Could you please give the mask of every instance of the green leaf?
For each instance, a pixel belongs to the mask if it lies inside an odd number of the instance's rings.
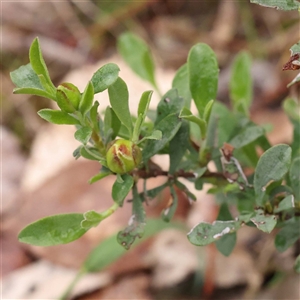
[[[232,232],[224,235],[219,238],[216,242],[216,246],[219,252],[223,254],[225,256],[229,256],[233,250],[235,246],[237,238],[236,232]],[[224,202],[223,202],[220,207],[219,213],[217,219],[219,221],[231,221],[233,218],[229,210],[228,204]]]
[[[179,117],[185,120],[187,120],[196,124],[197,124],[200,130],[201,136],[203,140],[206,136],[206,131],[207,125],[205,121],[194,115],[193,115],[191,111],[185,107],[180,111]]]
[[[29,53],[30,64],[37,75],[42,75],[44,78],[44,84],[42,83],[44,88],[51,94],[55,94],[56,93],[56,89],[51,80],[47,67],[43,58],[38,38],[35,38],[30,48]]]
[[[204,223],[200,223],[193,228],[188,234],[188,238],[191,243],[197,246],[203,246],[207,245],[216,241],[220,238],[225,235],[236,231],[239,227],[240,226],[237,221],[216,221],[211,224],[203,222]]]
[[[81,223],[82,228],[86,229],[87,230],[93,227],[97,227],[102,220],[104,219],[102,215],[93,210],[83,213],[84,219]]]
[[[186,108],[190,108],[192,96],[190,91],[189,80],[189,75],[187,63],[183,65],[178,69],[172,82],[172,88],[176,88],[178,91],[179,96],[183,98],[184,100],[184,105]]]
[[[165,183],[159,186],[149,190],[147,190],[143,193],[140,194],[140,195],[143,199],[145,198],[152,199],[154,198],[159,194],[168,186],[168,182]]]
[[[261,209],[255,211],[255,215],[250,219],[256,226],[258,229],[264,232],[269,233],[274,229],[277,223],[277,221],[276,216],[272,215],[265,215],[263,211],[263,210],[259,210]]]
[[[107,107],[105,112],[104,123],[104,130],[105,136],[109,135],[110,130],[111,132],[111,138],[113,141],[118,134],[121,126],[121,122],[117,116],[114,111],[111,107]]]
[[[94,89],[92,84],[91,81],[89,81],[82,95],[79,105],[79,111],[84,115],[92,108],[94,96]]]
[[[42,118],[51,123],[56,124],[64,124],[75,125],[80,124],[79,120],[65,112],[63,112],[59,110],[45,109],[41,109],[43,110],[38,111],[38,115]]]
[[[188,58],[188,66],[190,91],[194,100],[200,116],[203,116],[205,108],[208,102],[215,99],[217,94],[218,78],[219,70],[215,53],[207,44],[199,43],[192,47],[189,53]]]
[[[90,111],[90,119],[91,119],[93,126],[93,130],[94,128],[95,132],[99,134],[100,132],[99,123],[100,117],[98,113],[99,102],[97,101],[95,101]]]
[[[250,124],[249,126],[243,127],[241,131],[234,136],[229,142],[234,148],[238,149],[243,147],[251,143],[259,138],[265,134],[265,130],[261,127],[256,125]]]
[[[50,246],[69,243],[81,237],[87,231],[81,227],[81,223],[84,219],[83,215],[78,213],[72,213],[70,214],[63,214],[46,217],[35,222],[27,226],[19,233],[18,237],[19,241],[25,243],[37,246]]]
[[[133,127],[130,113],[128,104],[128,100],[129,96],[127,86],[125,82],[119,77],[113,84],[109,86],[108,90],[109,98],[111,106],[118,118],[124,125],[128,130],[131,136],[133,128]]]
[[[215,101],[214,100],[210,100],[205,107],[203,117],[204,120],[208,123],[209,121],[213,106],[213,105]]]
[[[105,170],[102,170],[103,168],[102,166],[101,172],[95,175],[91,178],[89,179],[89,183],[92,184],[112,174],[111,171],[105,168]]]
[[[289,175],[291,186],[293,190],[294,195],[296,199],[296,200],[300,201],[300,157],[296,157],[292,162],[291,169],[290,167]]]
[[[183,121],[181,126],[173,138],[170,142],[169,148],[170,164],[169,172],[170,174],[174,174],[186,151],[189,145],[189,126],[188,122],[184,121]]]
[[[143,116],[144,119],[148,110],[151,99],[153,93],[154,92],[150,90],[143,92],[143,93],[141,97],[139,102],[137,115],[139,116],[141,113]]]
[[[225,256],[229,256],[232,252],[236,244],[237,239],[237,235],[236,232],[231,233],[227,234],[226,234],[220,237],[216,242],[216,246],[219,252],[223,254]]]
[[[236,57],[233,64],[231,77],[230,84],[230,96],[233,108],[237,111],[241,112],[247,115],[249,114],[249,108],[251,104],[252,100],[252,95],[253,91],[251,73],[251,58],[247,52],[240,52]]]
[[[299,219],[292,219],[285,223],[283,227],[276,236],[275,239],[275,244],[276,248],[279,252],[283,252],[293,245],[300,237],[300,223]]]
[[[171,89],[163,96],[159,103],[157,107],[157,116],[155,122],[155,124],[157,124],[163,119],[167,116],[174,113],[179,113],[181,109],[183,106],[183,99],[178,95],[178,91],[175,89]]]
[[[155,130],[149,135],[144,137],[136,143],[137,145],[145,141],[146,140],[158,140],[162,139],[162,132],[159,130]]]
[[[17,88],[16,87],[13,91],[14,94],[28,94],[35,95],[51,99],[55,101],[56,101],[56,96],[46,91],[41,84],[39,78],[32,68],[31,64],[30,63],[28,64],[20,67],[14,71],[10,73],[11,80],[15,84]]]
[[[91,79],[91,82],[94,88],[94,94],[96,94],[105,90],[117,80],[120,69],[119,68],[116,64],[112,63],[108,63],[103,66],[96,71],[93,75]]]
[[[269,7],[270,7],[282,10],[295,10],[299,9],[300,5],[298,1],[297,3],[297,0],[250,0],[250,2],[264,6]]]
[[[254,187],[256,195],[256,202],[259,206],[263,205],[263,197],[265,193],[266,186],[272,181],[277,181],[283,178],[283,177],[288,171],[290,166],[291,160],[291,148],[287,145],[283,144],[279,144],[267,150],[260,158],[257,165],[254,176]]]
[[[299,42],[295,44],[290,48],[291,54],[292,55],[299,53],[300,53],[300,40]]]
[[[299,254],[296,259],[295,262],[294,266],[294,270],[298,273],[300,273],[300,254]]]
[[[223,146],[224,142],[228,142],[230,139],[238,124],[237,118],[225,105],[217,101],[216,100],[213,106],[211,115],[209,123],[207,129],[207,140],[206,147],[211,150],[214,148],[218,149]],[[219,150],[216,151],[219,153]]]
[[[101,160],[105,159],[100,155],[99,150],[93,147],[85,146],[81,148],[80,151],[81,156],[87,159],[91,160],[101,161],[102,164],[103,164],[103,161],[102,161]]]
[[[162,138],[159,140],[149,140],[147,141],[143,150],[143,161],[146,162],[154,155],[158,153],[161,149],[163,149],[168,142],[173,138],[179,129],[182,123],[182,120],[175,114],[171,114],[166,117],[155,126],[155,130],[160,130],[162,133]]]
[[[191,200],[196,201],[197,199],[195,195],[189,191],[187,187],[181,182],[179,180],[175,180],[175,185],[182,191],[186,194],[190,201]]]
[[[112,188],[112,197],[115,202],[121,207],[123,206],[123,203],[126,197],[132,188],[134,183],[134,181],[133,177],[128,174],[123,174],[125,175],[122,175],[123,182],[121,183],[116,180]]]
[[[287,210],[294,208],[295,206],[294,200],[294,196],[292,195],[288,195],[288,196],[281,200],[278,206],[278,207],[275,208],[274,211],[276,213]]]
[[[89,127],[82,127],[76,131],[74,135],[75,139],[82,143],[82,144],[86,145],[89,141],[91,137],[92,133],[92,129]]]
[[[146,222],[145,219],[145,212],[143,206],[142,200],[139,195],[137,191],[137,189],[134,185],[133,192],[132,215],[129,221],[128,227],[127,227],[122,231],[119,232],[117,236],[117,240],[124,248],[128,250],[131,246],[135,240],[136,238],[140,238],[143,236],[145,229]]]
[[[149,82],[156,88],[156,84],[154,74],[155,66],[149,49],[145,42],[135,35],[129,32],[122,34],[118,39],[118,49],[121,55],[126,62],[135,73],[143,79]]]

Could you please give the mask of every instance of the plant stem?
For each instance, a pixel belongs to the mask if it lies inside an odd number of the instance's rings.
[[[85,270],[83,269],[81,269],[76,275],[67,288],[64,293],[60,296],[59,300],[65,300],[69,298],[69,295],[77,283],[82,277],[82,276],[86,274]]]

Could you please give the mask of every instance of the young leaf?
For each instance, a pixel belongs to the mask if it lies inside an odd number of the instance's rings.
[[[58,110],[47,109],[43,109],[39,111],[38,110],[38,115],[42,118],[51,123],[56,124],[64,124],[75,125],[80,124],[79,120],[65,112]]]
[[[237,111],[241,112],[247,115],[249,114],[249,108],[251,104],[253,91],[251,73],[251,60],[249,54],[242,52],[237,55],[235,59],[232,67],[232,71],[230,83],[230,95],[232,103],[233,108]]]
[[[183,65],[178,69],[172,82],[172,88],[176,88],[178,91],[179,96],[183,98],[184,100],[184,107],[185,107],[189,109],[191,105],[191,101],[192,97],[190,90],[189,81],[189,76],[187,63]]]
[[[94,94],[96,94],[105,90],[118,79],[118,75],[120,70],[118,66],[116,64],[112,63],[108,63],[103,66],[94,73],[91,79],[91,82],[94,88]]]
[[[153,93],[154,92],[150,90],[143,92],[143,93],[141,97],[139,102],[137,115],[139,116],[141,113],[143,116],[144,119],[148,110],[151,99]]]
[[[295,10],[299,9],[300,5],[298,1],[297,3],[297,0],[250,0],[250,2],[264,6],[269,7],[270,7],[282,10],[287,10],[285,11],[291,10]]]
[[[125,175],[122,175],[123,182],[121,183],[116,180],[112,188],[112,197],[117,204],[121,207],[123,206],[123,203],[126,197],[132,188],[134,183],[134,181],[133,177],[128,174],[123,174]]]
[[[293,245],[300,237],[300,232],[299,227],[300,229],[300,223],[299,219],[292,219],[285,223],[283,227],[276,236],[275,239],[275,244],[276,248],[279,252],[283,252]]]
[[[244,127],[243,127],[241,131],[234,136],[229,142],[234,148],[238,149],[243,147],[251,143],[259,138],[265,134],[265,130],[261,127],[253,124],[250,124]]]
[[[98,113],[99,102],[97,101],[95,101],[90,111],[90,118],[91,120],[93,125],[93,129],[94,129],[96,133],[100,133],[99,123],[100,117]]]
[[[14,71],[10,73],[11,80],[15,84],[17,88],[16,87],[13,91],[14,94],[28,94],[35,95],[51,99],[55,101],[56,101],[56,98],[54,94],[50,93],[44,89],[40,82],[39,78],[32,68],[31,64],[30,63],[28,64],[20,67]]]
[[[293,160],[289,173],[289,175],[291,186],[293,190],[294,195],[296,199],[296,200],[300,201],[300,157],[298,157]]]
[[[128,104],[128,100],[129,96],[127,86],[125,82],[119,77],[118,78],[113,84],[108,87],[108,91],[110,103],[112,107],[112,108],[120,121],[121,121],[131,134],[132,134],[133,126]]]
[[[82,95],[79,105],[79,111],[84,115],[92,108],[94,96],[94,89],[92,84],[91,81],[89,81]]]
[[[219,71],[217,61],[215,54],[211,48],[207,44],[199,43],[191,48],[188,57],[188,62],[189,82],[190,90],[194,100],[200,116],[204,117],[203,116],[205,108],[208,102],[216,98],[218,83],[218,77]]]
[[[264,232],[269,233],[275,228],[277,221],[276,216],[272,215],[265,215],[263,211],[264,210],[258,210],[256,211],[254,216],[250,219],[256,226],[258,229]]]
[[[209,121],[213,106],[213,105],[215,101],[214,100],[210,100],[205,107],[203,117],[204,120],[208,123]]]
[[[170,164],[169,173],[172,174],[175,172],[184,155],[185,154],[189,144],[189,125],[187,121],[183,121],[181,126],[173,138],[170,142],[169,148]]]
[[[159,140],[149,140],[147,141],[143,150],[143,161],[146,162],[154,155],[158,153],[161,149],[163,149],[168,142],[172,139],[179,129],[181,125],[182,121],[176,114],[171,114],[166,117],[154,127],[156,130],[160,130],[162,133],[162,138]]]
[[[95,211],[93,210],[83,213],[84,219],[81,223],[82,228],[86,229],[87,230],[93,227],[97,227],[102,220],[103,220],[103,216]]]
[[[27,226],[19,233],[18,237],[19,241],[25,243],[37,246],[50,246],[69,243],[81,237],[87,230],[81,227],[81,223],[84,219],[83,215],[78,213],[73,213],[69,214],[65,214],[57,215],[46,217],[35,222]]]
[[[30,64],[37,75],[41,75],[43,76],[45,81],[43,82],[46,83],[42,86],[51,94],[55,94],[56,93],[56,89],[51,80],[47,67],[43,58],[38,38],[35,38],[30,48],[29,53]]]
[[[265,152],[260,158],[257,165],[254,176],[254,187],[256,195],[256,202],[259,206],[263,205],[263,198],[265,191],[267,185],[272,181],[277,181],[283,178],[283,177],[288,171],[290,166],[291,160],[291,149],[288,145],[282,144],[274,146]]]
[[[117,116],[114,111],[111,107],[107,107],[105,112],[104,123],[104,132],[106,137],[109,133],[109,131],[112,131],[112,135],[111,137],[112,141],[118,134],[121,126],[121,122]]]
[[[128,32],[121,35],[118,40],[118,49],[122,57],[135,73],[143,79],[149,82],[156,88],[156,85],[154,71],[155,67],[151,55],[150,51],[146,43],[134,34]]]
[[[102,161],[104,158],[100,156],[99,151],[95,148],[87,146],[83,146],[85,147],[80,148],[80,152],[81,156],[87,159],[92,160],[101,161],[102,165],[103,163]]]
[[[88,182],[91,184],[92,184],[112,174],[110,170],[106,169],[105,167],[102,167],[102,168],[100,172],[92,177],[93,178],[90,178]],[[105,170],[102,170],[104,168],[105,168]]]
[[[74,135],[75,139],[82,143],[82,144],[86,145],[90,139],[92,134],[92,129],[89,127],[82,127],[76,131]]]
[[[188,234],[188,238],[191,243],[197,246],[203,246],[207,245],[216,241],[223,236],[230,233],[234,232],[238,229],[240,225],[237,221],[216,221],[211,224],[203,222],[204,223],[200,223],[193,228]]]
[[[146,222],[145,219],[145,212],[143,207],[142,200],[139,195],[136,188],[135,186],[133,189],[132,215],[129,221],[128,227],[127,227],[122,231],[119,232],[117,236],[117,240],[124,248],[128,250],[131,246],[135,240],[136,238],[140,238],[143,236],[145,229]]]

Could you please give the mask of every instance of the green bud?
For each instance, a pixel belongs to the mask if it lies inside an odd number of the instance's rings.
[[[56,94],[57,102],[58,106],[60,107],[62,111],[64,111],[68,113],[72,113],[78,109],[79,103],[81,96],[80,92],[76,86],[70,83],[62,83],[62,84],[58,86]]]
[[[123,174],[131,171],[139,165],[142,159],[142,154],[140,148],[132,142],[124,139],[119,139],[114,142],[109,148],[106,154],[106,159],[108,168],[114,173]]]

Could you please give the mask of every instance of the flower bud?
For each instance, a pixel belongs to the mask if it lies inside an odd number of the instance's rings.
[[[70,83],[62,83],[62,84],[58,86],[56,94],[57,102],[58,106],[60,107],[62,111],[64,111],[68,113],[72,113],[78,109],[79,103],[81,96],[80,92],[76,86]]]
[[[124,139],[120,139],[113,142],[113,143],[108,150],[106,156],[107,163],[107,167],[114,173],[123,174],[131,171],[139,165],[142,159],[142,154],[140,148],[132,142]]]

